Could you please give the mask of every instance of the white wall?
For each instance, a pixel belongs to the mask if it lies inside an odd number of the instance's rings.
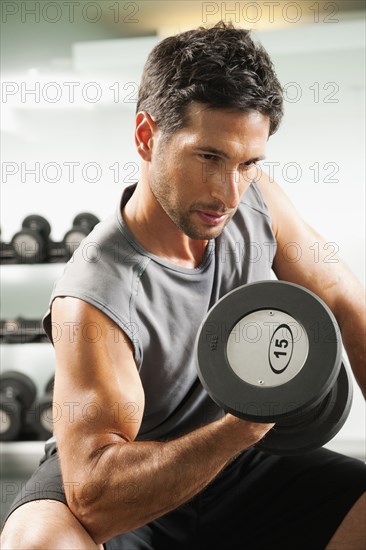
[[[286,190],[305,219],[339,249],[339,254],[344,258],[361,281],[365,283],[365,124],[365,78],[364,23],[356,21],[334,25],[317,25],[256,34],[271,54],[280,80],[285,89],[285,115],[281,130],[269,140],[268,153],[268,162],[279,162],[280,166],[273,166],[275,178]]]
[[[2,238],[7,241],[20,226],[23,218],[30,213],[43,214],[51,221],[53,240],[61,239],[69,227],[74,216],[81,211],[91,211],[100,217],[108,215],[116,206],[123,187],[137,179],[139,166],[133,138],[134,116],[137,89],[144,61],[158,38],[133,39],[87,42],[73,45],[73,70],[66,73],[46,74],[42,73],[12,74],[4,76],[6,94],[3,98],[3,126],[5,130],[3,142],[2,183]]]

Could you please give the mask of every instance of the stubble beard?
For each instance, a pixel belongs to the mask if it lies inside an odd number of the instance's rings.
[[[221,212],[222,214],[226,213],[223,204],[219,201],[212,200],[211,203],[205,204],[201,202],[197,202],[189,207],[189,211],[185,209],[178,197],[171,194],[166,190],[174,189],[174,185],[170,185],[171,178],[169,176],[163,159],[159,154],[159,166],[156,166],[156,170],[151,182],[150,189],[156,201],[179,230],[193,240],[208,240],[216,238],[221,234],[227,224],[235,214],[236,210],[228,213],[225,222],[218,227],[213,226],[206,229],[199,227],[191,220],[197,210],[206,211],[204,210]]]
[[[231,212],[223,224],[218,227],[211,227],[206,229],[197,227],[192,218],[197,210],[215,210],[220,211],[220,207],[216,204],[205,205],[197,203],[191,206],[189,210],[185,210],[178,198],[173,201],[169,201],[165,189],[169,186],[169,182],[165,181],[163,185],[155,181],[155,185],[151,185],[151,191],[158,203],[177,228],[183,233],[193,240],[208,240],[216,238],[221,234],[227,224],[236,212]]]
[[[179,219],[175,220],[171,218],[172,220],[182,232],[192,239],[195,240],[208,240],[217,238],[223,231],[225,227],[231,219],[233,214],[229,215],[228,216],[224,223],[223,223],[218,227],[211,227],[206,229],[200,229],[193,223],[191,219],[192,213],[188,213],[180,216]]]

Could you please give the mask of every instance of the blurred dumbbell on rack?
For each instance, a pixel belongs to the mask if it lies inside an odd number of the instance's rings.
[[[26,375],[20,372],[12,371],[7,371],[0,376],[0,441],[13,441],[19,438],[22,430],[26,423],[25,420],[27,412],[34,401],[36,394],[36,387],[33,381]]]
[[[28,412],[27,422],[37,434],[37,438],[44,441],[51,437],[53,432],[53,396],[54,376],[52,376],[47,383],[45,389],[45,393],[42,397],[35,401],[31,411]]]
[[[26,217],[22,223],[22,229],[15,234],[11,240],[11,244],[16,258],[19,263],[41,263],[46,261],[48,256],[48,250],[49,236],[51,232],[51,228],[49,223],[44,217],[33,214]]]
[[[0,321],[0,342],[10,344],[14,344],[38,342],[49,342],[48,338],[43,328],[41,319],[33,320],[19,317],[16,319],[8,319]]]
[[[6,396],[15,392],[20,395],[16,398],[22,402],[27,399],[24,405],[20,429],[14,439],[24,441],[32,441],[46,438],[44,433],[39,428],[39,420],[52,419],[52,412],[42,412],[51,404],[52,385],[55,369],[55,358],[54,349],[51,343],[31,342],[32,343],[17,344],[1,343],[0,348],[0,364],[6,377],[0,384],[2,399],[4,399],[3,387],[7,386],[8,373],[10,372],[11,386],[15,386],[15,390],[7,391]],[[29,385],[34,390],[25,390],[24,387],[31,378]],[[46,394],[49,400],[47,405],[42,397]],[[24,382],[20,389],[18,379]],[[6,422],[6,418],[3,414],[3,422]],[[16,384],[12,383],[15,377]],[[24,398],[25,394],[29,396]]]
[[[13,247],[12,247],[11,243],[4,242],[1,237],[1,229],[0,232],[0,257],[1,263],[6,263],[7,261],[12,259],[14,255]]]
[[[61,242],[56,242],[50,239],[51,227],[49,223],[44,217],[37,214],[32,214],[26,217],[22,223],[22,229],[13,236],[10,243],[0,242],[0,262],[3,264],[15,264],[59,263],[68,261],[72,254],[79,245],[83,238],[89,234],[90,232],[100,220],[95,215],[85,212],[79,214],[74,218],[72,228],[66,232],[65,236]]]
[[[97,217],[90,213],[84,212],[86,213],[81,213],[76,216],[73,221],[73,227],[68,231],[66,233],[63,240],[64,249],[67,255],[70,257],[80,244],[82,240],[86,237],[99,222],[100,221]]]

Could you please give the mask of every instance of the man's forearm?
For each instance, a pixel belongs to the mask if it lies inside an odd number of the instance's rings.
[[[117,535],[139,527],[172,510],[191,498],[214,479],[227,463],[242,451],[257,442],[269,429],[270,425],[246,423],[227,415],[224,419],[217,421],[180,438],[169,442],[123,442],[112,444],[100,452],[94,463],[89,464],[89,474],[79,486],[77,498],[70,498],[69,506],[97,543],[103,542]],[[64,482],[68,481],[64,475]]]

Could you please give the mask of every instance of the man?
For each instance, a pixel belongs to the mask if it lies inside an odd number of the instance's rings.
[[[360,462],[322,449],[299,457],[279,457],[256,451],[255,444],[272,428],[272,424],[255,424],[226,415],[212,403],[198,381],[194,361],[194,339],[205,313],[219,298],[237,286],[270,277],[272,267],[277,277],[306,287],[321,297],[336,314],[355,376],[365,392],[365,314],[363,289],[343,264],[314,263],[310,245],[324,240],[301,219],[280,188],[255,166],[264,156],[268,137],[276,131],[282,116],[282,91],[266,51],[252,42],[249,32],[221,24],[213,28],[190,31],[162,41],[149,55],[140,88],[134,141],[142,161],[139,184],[125,190],[116,216],[100,223],[79,248],[56,287],[51,300],[53,337],[57,360],[54,400],[62,410],[54,425],[57,444],[49,442],[43,463],[14,504],[3,533],[2,548],[100,548],[104,542],[107,549],[299,549],[342,548],[361,550],[365,541],[365,466]],[[290,241],[301,247],[301,260],[295,263],[283,252]],[[254,242],[262,251],[255,262],[249,253]],[[52,339],[50,312],[45,319],[45,328]]]

